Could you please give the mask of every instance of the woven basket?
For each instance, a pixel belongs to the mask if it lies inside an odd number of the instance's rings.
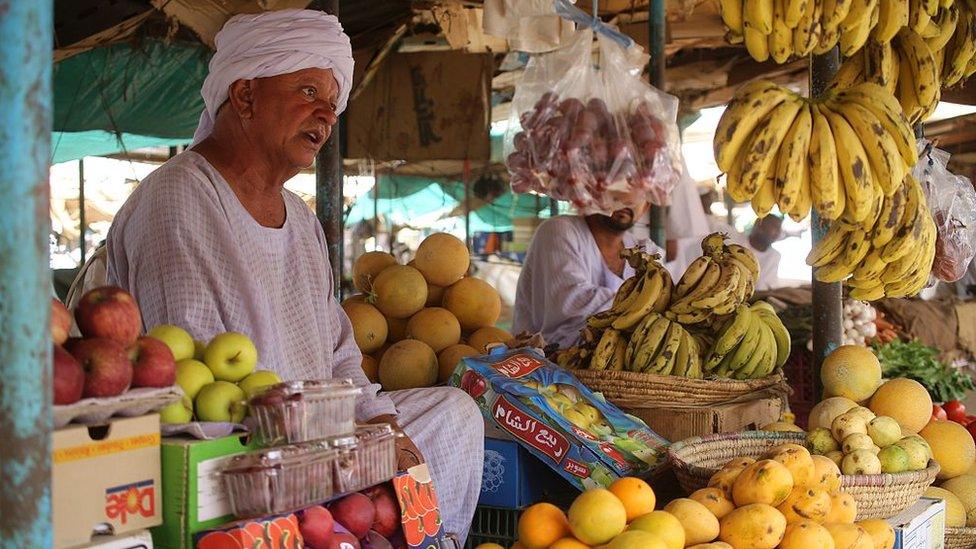
[[[784,398],[790,394],[790,389],[781,370],[777,369],[774,373],[761,379],[747,380],[716,379],[710,380],[622,371],[581,369],[572,372],[578,379],[594,391],[599,392],[619,406],[636,408],[645,407],[693,407],[741,402],[763,398],[779,397]]]
[[[945,549],[969,549],[976,548],[976,527],[946,527],[945,532]]]
[[[669,452],[669,460],[683,489],[689,493],[706,486],[711,476],[732,458],[743,456],[756,458],[773,446],[784,443],[794,443],[805,445],[803,433],[750,431],[689,438],[671,445]],[[841,490],[853,496],[858,506],[858,520],[892,517],[917,502],[923,493],[934,481],[939,470],[938,464],[932,461],[926,470],[894,474],[864,475],[845,475],[841,477]]]

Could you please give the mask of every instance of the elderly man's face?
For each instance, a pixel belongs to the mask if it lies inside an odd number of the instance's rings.
[[[312,68],[278,76],[253,80],[253,114],[247,126],[248,132],[267,152],[293,169],[302,169],[312,165],[316,154],[329,137],[332,127],[337,121],[337,108],[339,88],[331,70]]]

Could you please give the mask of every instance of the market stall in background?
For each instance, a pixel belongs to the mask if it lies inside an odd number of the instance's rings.
[[[976,422],[975,371],[976,138],[976,6],[969,0],[618,2],[313,2],[55,2],[53,96],[49,262],[58,296],[51,304],[52,374],[54,432],[50,440],[51,512],[43,518],[53,546],[452,548],[427,466],[397,471],[391,429],[354,424],[355,389],[348,380],[286,380],[260,367],[262,354],[247,334],[225,333],[201,342],[179,325],[144,326],[133,296],[104,284],[103,240],[117,209],[147,173],[187,147],[203,103],[199,93],[218,28],[234,13],[310,7],[339,13],[356,55],[355,85],[340,129],[309,169],[286,184],[314,209],[325,229],[342,309],[351,321],[365,376],[388,391],[447,385],[464,390],[483,412],[486,436],[480,500],[465,547],[483,549],[831,547],[857,548],[976,547]],[[632,271],[607,309],[588,316],[574,344],[561,346],[511,328],[517,281],[537,226],[557,215],[606,214],[648,201],[655,207],[631,231],[640,244],[622,254]],[[783,219],[776,242],[762,247],[750,232],[769,216]]]

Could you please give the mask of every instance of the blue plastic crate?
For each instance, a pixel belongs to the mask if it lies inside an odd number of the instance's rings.
[[[483,476],[479,505],[502,508],[520,509],[541,501],[559,503],[565,500],[570,501],[580,492],[515,441],[490,438],[486,438]]]

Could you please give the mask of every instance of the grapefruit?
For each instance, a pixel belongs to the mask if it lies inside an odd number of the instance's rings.
[[[419,340],[428,344],[436,354],[449,346],[459,343],[461,332],[459,321],[448,310],[438,307],[424,308],[412,316],[407,323],[405,337]]]
[[[380,251],[367,252],[357,258],[353,265],[353,281],[355,288],[361,292],[367,292],[371,289],[373,281],[380,272],[397,263],[395,257],[389,253]]]
[[[441,351],[438,356],[439,371],[438,376],[438,382],[446,382],[448,378],[452,375],[462,358],[469,356],[476,356],[480,354],[476,349],[465,344],[459,343],[448,347]]]
[[[467,273],[470,262],[469,252],[464,242],[450,234],[444,233],[436,233],[427,237],[419,246],[413,261],[415,266],[429,283],[438,286],[448,286],[458,281]]]
[[[623,503],[609,490],[601,488],[595,488],[584,492],[572,503],[567,514],[571,530],[575,538],[589,545],[596,545],[605,544],[623,532],[627,525],[627,514]]]
[[[613,482],[608,489],[624,504],[627,514],[627,521],[629,522],[637,518],[654,510],[656,499],[653,489],[644,481],[635,477],[622,477]]]
[[[844,345],[837,348],[826,357],[821,368],[821,376],[824,388],[824,395],[828,397],[842,396],[856,402],[861,402],[870,398],[881,383],[882,373],[880,364],[877,358],[871,350],[865,347],[856,345]]]
[[[477,330],[468,337],[467,344],[482,353],[488,353],[488,344],[501,343],[506,343],[512,339],[512,335],[506,330],[492,326],[488,326]]]
[[[489,283],[474,277],[466,277],[453,284],[445,290],[442,305],[457,317],[463,331],[473,331],[483,327],[494,325],[500,315],[501,307],[501,299],[496,290]]]
[[[638,530],[650,533],[658,537],[664,542],[667,549],[682,549],[685,545],[685,531],[683,526],[677,517],[665,511],[658,510],[645,514],[631,522],[630,526],[630,530]]]
[[[932,457],[942,466],[937,479],[950,479],[964,474],[971,468],[976,457],[976,443],[964,426],[951,421],[932,421],[918,433],[928,442],[932,452]]]
[[[378,350],[386,341],[388,333],[387,323],[381,312],[370,304],[363,302],[347,302],[341,306],[352,324],[355,340],[362,353],[367,354]]]
[[[818,428],[823,428],[830,429],[833,421],[837,417],[847,412],[858,405],[855,402],[845,397],[831,397],[825,399],[813,407],[810,412],[808,418],[808,431],[812,431]]]
[[[375,297],[375,305],[385,316],[395,318],[408,318],[423,308],[427,297],[427,284],[420,272],[412,267],[399,265],[393,265],[385,269],[376,276],[372,283],[372,292]]]
[[[539,503],[526,508],[519,519],[518,526],[519,542],[526,549],[545,549],[554,543],[570,534],[569,526],[566,517],[560,509],[550,503]]]
[[[436,355],[428,345],[418,340],[405,339],[390,346],[383,355],[379,363],[379,381],[386,391],[429,387],[436,383],[438,370]]]
[[[896,378],[885,382],[872,396],[869,407],[877,416],[887,416],[896,420],[901,427],[904,434],[917,433],[929,422],[932,414],[932,400],[926,388],[915,380],[904,378]]]

